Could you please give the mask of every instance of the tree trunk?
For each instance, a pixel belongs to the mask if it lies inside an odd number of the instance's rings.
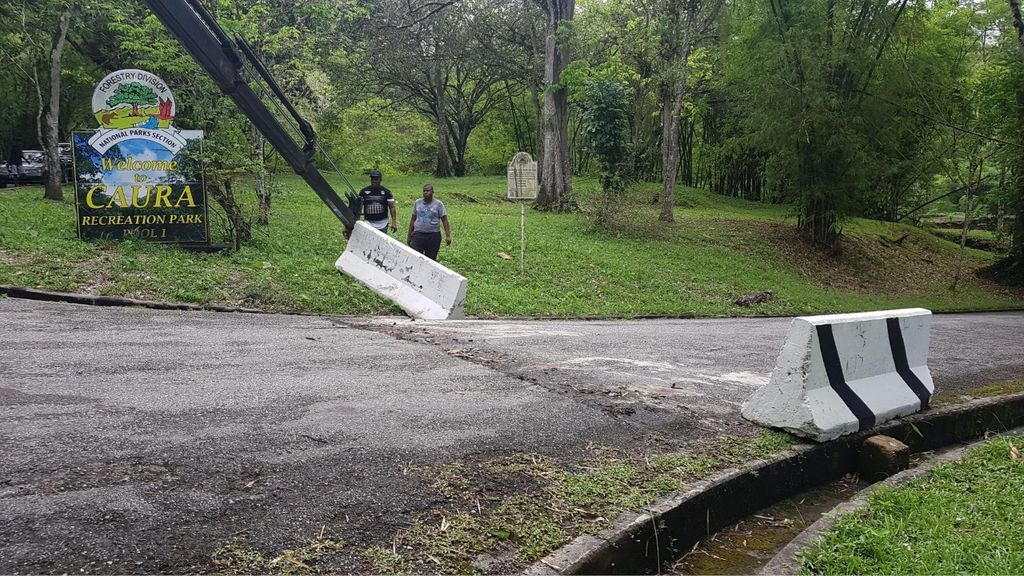
[[[1012,201],[1011,208],[1015,215],[1010,251],[1008,256],[1009,266],[1013,274],[1024,280],[1024,155],[1018,154],[1016,164],[1011,170],[1010,185],[1015,189],[1010,197]],[[1019,89],[1016,96],[1019,113],[1018,122],[1020,129],[1024,130],[1024,89]],[[1018,138],[1018,142],[1024,144],[1024,134]],[[1024,36],[1024,26],[1018,31]],[[1019,10],[1017,14],[1019,23]],[[1021,49],[1024,50],[1024,42]]]
[[[1018,277],[1024,278],[1024,155],[1017,154],[1016,165],[1012,171],[1013,175],[1012,181],[1016,194],[1010,197],[1015,199],[1015,221],[1013,231],[1013,237],[1009,257],[1009,266]],[[1020,65],[1024,65],[1024,20],[1021,13],[1020,0],[1009,0],[1013,25],[1017,36],[1018,54],[1020,58]],[[1016,96],[1018,113],[1018,142],[1024,145],[1024,88],[1018,88]]]
[[[684,185],[690,187],[694,187],[693,168],[693,143],[696,123],[694,118],[688,118],[681,128],[683,136],[680,153],[681,157],[680,168],[682,171],[681,177]]]
[[[45,146],[46,137],[43,125],[43,119],[46,112],[46,105],[43,98],[41,87],[41,83],[39,79],[37,70],[33,68],[33,81],[38,101],[38,108],[35,121],[37,136],[37,140],[40,146]]]
[[[970,225],[970,220],[973,209],[973,201],[974,195],[980,183],[982,175],[982,165],[977,165],[978,178],[977,182],[978,186],[975,185],[973,170],[975,168],[975,164],[972,159],[971,164],[972,171],[968,174],[970,179],[966,193],[967,203],[965,211],[961,234],[958,258],[953,281],[950,290],[956,291],[962,272],[967,237]]]
[[[1024,277],[1024,174],[1015,177],[1015,182],[1017,197],[1015,217],[1012,232],[1012,241],[1009,256],[1010,265],[1021,272],[1019,273]],[[1024,170],[1024,165],[1020,167]]]
[[[466,153],[468,136],[472,129],[472,126],[459,126],[452,139],[454,146],[452,172],[455,177],[462,177],[466,175]]]
[[[245,218],[244,210],[235,197],[231,179],[225,179],[223,183],[211,182],[208,188],[211,197],[224,209],[231,231],[234,250],[239,250],[244,242],[252,238],[251,220]]]
[[[541,0],[540,4],[547,17],[547,37],[545,43],[545,54],[544,131],[540,189],[536,203],[537,208],[561,211],[571,205],[571,182],[572,172],[569,154],[567,91],[560,83],[560,75],[569,61],[570,56],[568,39],[564,37],[567,29],[561,23],[572,19],[576,0]]]
[[[59,132],[60,99],[61,81],[61,59],[69,27],[71,15],[71,8],[69,4],[62,11],[59,18],[58,32],[55,37],[51,55],[50,78],[50,101],[46,120],[47,126],[45,143],[47,179],[45,188],[44,199],[55,200],[59,201],[63,200],[63,191],[61,186],[62,174],[58,145],[60,137]]]
[[[1018,48],[1022,56],[1024,56],[1024,20],[1021,13],[1020,0],[1009,0],[1013,25],[1017,36]]]
[[[267,184],[267,173],[265,165],[265,139],[262,134],[258,130],[254,130],[252,138],[253,147],[252,152],[256,184],[256,193],[258,201],[258,211],[256,219],[256,223],[260,225],[267,225],[269,221],[269,215],[271,210],[272,200],[272,193]]]
[[[448,150],[450,136],[447,111],[447,95],[445,87],[442,83],[439,64],[433,62],[431,71],[433,88],[436,96],[437,144],[437,154],[434,175],[438,177],[447,177],[452,175],[451,159]]]
[[[666,101],[663,107],[662,176],[663,185],[662,208],[658,219],[665,222],[674,222],[674,199],[679,160],[679,125],[683,102],[686,94],[687,74],[687,63],[691,48],[694,15],[691,2],[684,15],[684,26],[682,42],[678,47],[679,52],[676,62],[676,75],[671,94],[671,104]]]
[[[542,158],[544,150],[543,146],[544,136],[543,107],[541,103],[540,90],[539,86],[533,85],[531,88],[531,101],[533,106],[535,135],[533,139],[534,148],[532,152],[534,159]]]

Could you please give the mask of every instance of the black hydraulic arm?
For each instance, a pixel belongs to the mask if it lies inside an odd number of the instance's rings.
[[[148,6],[200,65],[215,81],[223,93],[232,99],[284,159],[309,185],[345,226],[347,232],[351,231],[358,216],[342,200],[313,164],[316,136],[310,124],[302,118],[253,51],[240,37],[233,43],[199,0],[144,0]],[[253,66],[295,120],[305,141],[302,147],[297,143],[242,77],[243,57]],[[349,194],[351,205],[358,212],[358,199]]]

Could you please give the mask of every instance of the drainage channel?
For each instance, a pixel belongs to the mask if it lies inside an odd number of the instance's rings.
[[[726,575],[755,574],[783,548],[806,528],[812,524],[825,513],[851,498],[868,485],[854,476],[847,476],[841,479],[812,489],[774,504],[699,542],[662,574],[675,575],[697,575],[720,574]]]
[[[583,535],[525,570],[531,576],[562,574],[663,574],[666,564],[675,567],[676,574],[729,573],[754,573],[803,529],[797,523],[810,524],[838,503],[846,501],[861,488],[847,479],[856,471],[860,446],[870,435],[883,434],[902,441],[920,458],[985,436],[990,432],[1003,432],[1024,424],[1024,392],[1000,397],[975,400],[959,405],[934,409],[882,425],[871,430],[818,445],[798,445],[770,460],[752,462],[740,469],[726,470],[654,503],[643,514],[628,513],[615,520],[609,528],[596,535]]]
[[[662,573],[666,575],[737,575],[758,574],[777,554],[806,529],[837,506],[850,500],[872,485],[853,474],[847,474],[841,478],[812,488],[762,509],[738,522],[696,543],[690,551],[684,554]],[[940,455],[962,450],[964,444],[958,443],[930,451],[916,453],[911,456],[909,470],[913,470],[924,464],[933,465]]]

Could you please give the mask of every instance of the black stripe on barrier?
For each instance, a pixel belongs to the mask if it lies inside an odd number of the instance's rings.
[[[931,394],[927,388],[910,368],[902,335],[899,318],[888,318],[886,322],[890,346],[897,372],[920,400],[920,409],[927,409],[929,404]]]
[[[816,326],[816,330],[826,372],[831,387],[836,392],[858,420],[860,431],[873,427],[876,421],[875,415],[859,396],[852,390],[845,380],[831,325],[824,324]]]

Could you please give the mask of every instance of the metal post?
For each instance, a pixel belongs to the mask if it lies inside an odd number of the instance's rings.
[[[521,245],[520,268],[521,273],[524,273],[525,257],[525,202],[521,200]]]

